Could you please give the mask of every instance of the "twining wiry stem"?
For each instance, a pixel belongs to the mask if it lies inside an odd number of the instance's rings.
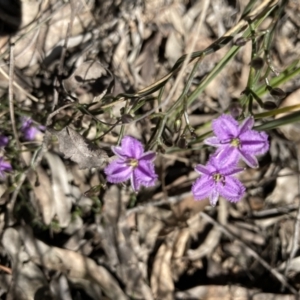
[[[199,21],[198,22],[195,34],[192,42],[190,51],[186,56],[183,62],[182,66],[170,92],[167,98],[159,104],[159,106],[149,111],[145,114],[131,122],[135,122],[140,120],[143,119],[151,114],[156,110],[161,108],[167,105],[175,93],[176,89],[186,70],[186,68],[190,61],[193,51],[195,47],[196,43],[198,37],[206,15],[207,10],[209,6],[210,0],[206,0],[203,2],[203,6]]]
[[[18,82],[13,81],[13,86],[15,87],[21,92],[33,101],[36,102],[40,101],[35,97],[32,95],[17,83]],[[0,66],[0,72],[5,78],[9,80],[9,74],[7,74]]]
[[[73,2],[70,3],[71,11],[71,18],[69,23],[68,24],[65,39],[61,54],[60,59],[58,70],[58,78],[55,78],[54,83],[54,94],[52,107],[52,111],[54,111],[55,108],[58,103],[58,93],[55,87],[57,86],[58,80],[59,79],[60,80],[63,73],[63,67],[68,45],[68,41],[71,34],[76,13],[78,12],[78,7],[79,7],[78,3],[74,9],[75,3]]]
[[[14,44],[12,43],[10,43],[10,57],[9,76],[9,103],[10,117],[12,125],[13,132],[17,147],[19,151],[21,150],[21,146],[19,141],[18,134],[16,128],[15,116],[14,112],[13,93],[14,70]]]

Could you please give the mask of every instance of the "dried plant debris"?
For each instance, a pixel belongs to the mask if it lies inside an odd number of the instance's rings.
[[[295,228],[299,228],[299,121],[267,131],[270,151],[258,159],[259,168],[245,170],[237,177],[248,189],[239,203],[228,203],[221,200],[215,208],[209,207],[209,200],[195,201],[190,189],[197,176],[193,166],[206,162],[213,149],[203,146],[201,139],[210,129],[211,121],[229,110],[233,117],[241,121],[251,110],[255,116],[255,126],[265,125],[271,120],[278,121],[292,112],[299,113],[299,55],[300,9],[299,0],[282,1],[274,0],[196,0],[92,0],[0,1],[0,146],[0,154],[11,164],[13,171],[7,172],[0,184],[0,299],[15,300],[51,299],[140,300],[187,299],[191,300],[246,299],[295,299],[293,288],[299,291],[300,259],[298,246],[300,238]],[[157,151],[155,170],[159,178],[156,187],[133,192],[129,184],[109,185],[103,189],[102,170],[110,161],[108,147],[115,146],[127,134],[145,144],[145,151]],[[48,116],[42,150],[34,155],[40,144],[39,138],[28,141],[12,133],[12,126],[22,130],[22,116],[27,116],[42,123]],[[196,59],[181,71],[176,69],[164,87],[160,79],[167,76],[180,56],[190,52],[194,44],[196,53],[213,46],[212,53],[205,55],[194,70]],[[250,13],[257,9],[258,15],[269,4],[275,7],[256,30],[256,13],[244,20],[244,8]],[[246,94],[241,95],[253,78],[253,89],[261,103],[254,99],[248,109],[240,101]],[[231,29],[229,36],[238,47],[232,48],[232,42],[219,49],[218,38]],[[13,107],[8,106],[8,86],[12,83]],[[91,141],[100,132],[106,132],[100,142]],[[13,44],[14,64],[10,63],[10,40]],[[240,19],[245,21],[245,29],[234,28]],[[152,109],[157,113],[134,121]],[[52,137],[55,141],[54,149],[47,151]],[[140,97],[158,86],[165,88]],[[139,165],[136,160],[130,160],[128,167]],[[272,29],[274,16],[278,16],[278,24]],[[191,84],[186,94],[182,94],[187,83]],[[14,65],[14,78],[10,77],[11,65]],[[168,99],[173,87],[177,87],[174,95]],[[194,94],[197,98],[191,105],[189,100]],[[246,37],[249,26],[255,31]],[[258,74],[251,79],[250,70]],[[204,4],[209,4],[204,16]],[[162,138],[156,137],[161,128]],[[254,48],[261,49],[253,56]]]
[[[93,97],[103,97],[106,93],[111,91],[113,87],[114,82],[114,78],[113,74],[98,61],[87,61],[78,65],[75,69],[71,76],[66,79],[62,82],[64,88],[68,94],[74,95],[74,93],[77,98],[80,94],[91,93]]]
[[[102,266],[97,265],[93,260],[76,252],[56,247],[52,247],[34,238],[30,228],[26,227],[16,229],[14,228],[8,228],[4,233],[2,239],[2,243],[9,256],[11,257],[13,264],[13,272],[15,280],[11,287],[12,299],[33,300],[37,294],[37,290],[42,287],[47,289],[48,285],[44,275],[38,266],[42,266],[44,269],[65,273],[70,281],[86,287],[91,287],[93,283],[97,285],[112,299],[128,299],[121,289],[113,276]],[[95,294],[96,290],[92,292],[87,290],[87,294]]]
[[[59,147],[59,151],[64,154],[65,158],[68,158],[77,163],[78,163],[80,169],[103,168],[108,160],[108,156],[106,152],[91,143],[86,139],[74,130],[68,126],[61,130],[62,131],[57,131],[50,128],[46,128],[51,134],[56,136],[58,140]]]

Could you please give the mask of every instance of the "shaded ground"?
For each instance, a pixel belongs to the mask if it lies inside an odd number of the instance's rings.
[[[9,137],[9,143],[0,153],[14,168],[0,183],[0,289],[1,299],[259,299],[294,299],[299,287],[299,245],[296,220],[299,201],[299,122],[266,131],[270,137],[270,151],[259,159],[259,169],[248,168],[238,177],[247,187],[246,197],[235,205],[220,198],[217,207],[210,207],[208,200],[194,201],[190,187],[198,176],[194,169],[197,163],[205,164],[212,150],[204,145],[198,137],[210,130],[210,122],[240,101],[248,80],[251,58],[251,39],[246,41],[237,54],[192,103],[184,103],[170,116],[159,143],[153,142],[153,135],[160,124],[160,113],[166,113],[179,98],[195,63],[188,64],[180,74],[180,67],[170,78],[160,100],[158,92],[148,93],[151,87],[170,72],[178,59],[187,52],[204,50],[238,23],[249,1],[186,1],[182,0],[108,1],[22,1],[21,11],[16,0],[6,7],[1,1],[0,74],[0,133]],[[110,149],[124,133],[135,137],[154,149],[158,155],[155,163],[159,179],[155,187],[143,189],[136,195],[128,184],[118,185],[105,184],[103,165],[112,154]],[[270,74],[270,80],[281,74],[292,65],[299,68],[300,8],[299,1],[257,1],[252,10],[259,5],[275,8],[253,34],[259,36],[279,18],[269,51],[271,64],[275,72]],[[254,102],[253,111],[255,115],[273,109],[300,104],[299,76],[292,76],[279,86],[285,93],[273,96],[265,91],[261,92],[264,109]],[[192,94],[233,46],[233,42],[242,35],[242,31],[234,34],[221,49],[206,56],[195,70],[188,95]],[[48,126],[47,134],[42,128],[34,141],[26,141],[20,129],[22,116],[33,118],[35,126]],[[81,154],[70,154],[79,145],[85,149],[81,152],[94,155],[93,160],[83,161]],[[84,138],[94,143],[98,150],[87,150]],[[175,129],[178,122],[189,123],[189,130]],[[131,120],[153,110],[152,117],[145,116],[135,123]],[[273,118],[264,118],[257,126]],[[180,112],[185,111],[189,121]],[[259,19],[258,12],[252,19]],[[159,101],[165,101],[159,108]]]

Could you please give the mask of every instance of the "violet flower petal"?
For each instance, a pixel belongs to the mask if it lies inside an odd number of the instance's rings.
[[[254,125],[254,118],[250,116],[251,117],[247,117],[239,127],[240,127],[239,129],[239,133],[240,135],[245,132],[246,132],[251,129]]]
[[[213,121],[212,127],[214,132],[218,139],[222,141],[223,140],[237,136],[239,131],[238,125],[240,125],[238,123],[232,116],[223,114],[220,117]]]
[[[155,172],[153,163],[148,163],[150,162],[140,160],[139,163],[138,167],[134,170],[134,173],[137,178],[143,185],[148,186],[152,186],[154,185],[157,178],[157,176]]]
[[[111,149],[115,155],[116,155],[125,160],[129,158],[128,157],[126,154],[125,155],[123,149],[119,146],[112,146]]]
[[[28,117],[22,117],[21,120],[22,124],[20,129],[22,133],[25,140],[31,141],[35,139],[37,134],[41,132],[40,131],[39,129],[45,129],[45,126],[40,125],[38,127],[34,125],[32,119]]]
[[[8,162],[6,162],[2,160],[0,163],[0,167],[1,171],[11,171],[12,169],[12,167],[10,163]]]
[[[204,170],[206,173],[196,180],[192,187],[192,192],[196,200],[200,200],[209,197],[211,205],[216,205],[219,195],[223,196],[225,198],[229,201],[234,202],[239,201],[245,193],[245,188],[239,180],[231,175],[238,173],[243,170],[243,168],[239,168],[234,165],[223,165],[219,163],[218,158],[213,156],[208,162],[206,166],[199,165],[194,169],[201,174]],[[205,174],[208,172],[210,174]]]
[[[211,170],[210,170],[205,166],[199,164],[199,166],[198,164],[195,168],[195,171],[202,175],[203,174],[208,175],[208,177],[211,173]]]
[[[4,147],[7,146],[8,142],[9,142],[9,138],[3,135],[0,135],[0,147]]]
[[[243,197],[245,192],[245,188],[240,181],[236,178],[229,176],[227,176],[224,184],[220,182],[217,185],[217,190],[219,191],[220,195],[226,199],[231,202],[236,202],[240,201],[242,197]]]
[[[5,162],[3,159],[3,157],[1,157],[0,160],[0,179],[4,179],[5,178],[5,174],[4,172],[12,171],[12,167],[10,163],[9,162]]]
[[[140,156],[140,160],[148,161],[151,162],[155,159],[156,155],[156,153],[152,151],[147,151],[149,152],[145,152],[144,154]]]
[[[230,176],[241,172],[245,170],[245,168],[239,167],[235,167],[233,168],[227,168],[227,170],[222,171],[223,174],[227,176]]]
[[[240,152],[241,156],[242,160],[243,159],[246,164],[252,168],[257,168],[258,166],[258,162],[255,156],[249,153],[244,152]]]
[[[192,187],[192,191],[193,195],[196,200],[202,200],[210,196],[210,195],[214,189],[214,181],[210,178],[209,177],[204,175],[196,180],[194,183]]]
[[[124,137],[121,142],[121,146],[123,153],[123,155],[129,157],[127,158],[132,158],[139,159],[142,154],[143,154],[144,150],[143,145],[139,141],[134,138],[130,136],[124,136]]]
[[[222,115],[213,122],[213,130],[216,136],[208,138],[204,141],[205,143],[218,148],[216,152],[213,156],[218,158],[219,165],[237,164],[240,158],[251,167],[257,167],[258,165],[257,160],[255,156],[266,153],[269,148],[268,135],[264,132],[258,132],[251,129],[254,125],[254,117],[249,117],[244,120],[241,125],[230,115]]]
[[[39,130],[38,130],[34,127],[28,127],[30,128],[23,129],[23,135],[26,140],[30,141],[34,140],[36,136],[39,132]]]
[[[209,199],[211,206],[214,206],[212,207],[216,206],[219,196],[219,193],[215,188],[211,193],[209,197]]]
[[[104,171],[107,176],[107,180],[112,183],[119,183],[127,180],[131,177],[132,171],[132,167],[128,166],[127,166],[125,162],[121,160],[116,160],[112,162],[104,169]]]
[[[32,119],[28,117],[21,117],[21,121],[22,125],[21,126],[21,130],[27,129],[27,128],[31,127],[32,123]]]
[[[237,148],[230,145],[226,145],[223,147],[218,149],[214,155],[211,156],[216,159],[217,159],[218,163],[220,166],[225,165],[236,165],[240,157],[240,154]]]
[[[223,146],[223,145],[217,137],[213,136],[213,137],[206,138],[204,141],[205,144],[216,147]]]
[[[154,184],[158,176],[155,172],[153,160],[154,160],[156,155],[154,152],[150,151],[144,153],[144,147],[140,142],[133,138],[129,136],[125,136],[121,142],[121,146],[116,147],[112,147],[113,152],[119,157],[107,166],[104,171],[107,176],[107,181],[114,183],[118,183],[126,181],[130,178],[132,189],[137,192],[142,184],[147,187],[156,185]]]
[[[136,193],[139,189],[141,184],[137,177],[136,175],[135,177],[134,171],[131,175],[131,186],[132,188]]]
[[[268,137],[266,133],[262,132],[258,132],[251,130],[244,133],[240,136],[241,142],[241,151],[251,153],[255,155],[263,154],[267,152],[269,148]]]

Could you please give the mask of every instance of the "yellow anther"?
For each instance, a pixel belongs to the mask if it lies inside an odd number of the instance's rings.
[[[239,147],[240,145],[240,140],[237,138],[235,138],[231,140],[230,144],[235,147]]]
[[[137,167],[139,162],[138,161],[137,159],[130,159],[128,163],[128,166],[130,166],[134,168],[136,168]]]

